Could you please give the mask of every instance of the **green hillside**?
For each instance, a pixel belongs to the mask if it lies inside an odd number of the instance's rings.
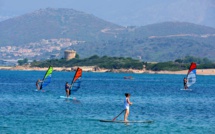
[[[183,22],[165,22],[163,23],[154,24],[140,27],[127,27],[126,32],[120,34],[117,39],[113,40],[109,40],[104,43],[96,42],[91,43],[87,43],[81,46],[74,46],[73,49],[79,51],[80,55],[85,56],[90,56],[90,54],[95,53],[99,55],[123,56],[126,57],[140,58],[144,61],[170,61],[179,58],[187,56],[191,56],[206,57],[210,59],[214,60],[215,52],[214,54],[215,46],[215,29],[213,28],[199,25]],[[90,51],[87,46],[91,46]],[[88,53],[83,53],[87,50],[88,48]]]
[[[118,33],[117,29],[123,28],[121,26],[108,22],[91,15],[71,9],[57,9],[49,8],[47,9],[43,9],[27,14],[1,22],[0,23],[0,35],[1,39],[0,42],[0,46],[7,45],[22,45],[27,43],[34,42],[41,40],[41,39],[68,38],[76,40],[93,41],[97,40],[106,39],[113,36]],[[109,32],[101,32],[105,29],[109,29]]]
[[[161,23],[153,24],[136,28],[132,33],[137,36],[137,35],[146,36],[146,37],[151,36],[162,36],[173,35],[177,35],[181,34],[181,35],[185,34],[189,34],[195,36],[193,35],[211,34],[215,34],[215,29],[210,27],[199,25],[191,23],[183,22],[165,22]]]
[[[214,61],[215,53],[214,54],[215,46],[215,29],[210,27],[183,22],[166,22],[139,27],[132,26],[124,27],[100,19],[92,15],[70,9],[57,9],[49,8],[47,9],[43,9],[27,14],[0,22],[0,46],[6,46],[4,51],[0,51],[0,56],[3,58],[23,58],[27,57],[30,59],[47,59],[53,54],[60,55],[57,58],[63,57],[63,51],[67,49],[73,49],[79,53],[81,58],[89,57],[93,55],[105,56],[130,57],[137,59],[141,59],[144,61],[169,61],[187,56],[206,57]],[[74,45],[62,45],[61,41],[58,41],[63,38],[65,43],[68,38],[70,42],[75,41],[82,41]],[[18,46],[15,48],[10,49],[7,46]],[[51,39],[56,39],[54,43]],[[49,51],[49,47],[54,49],[50,50]],[[19,52],[19,56],[17,56],[17,52]],[[44,44],[44,39],[46,39]],[[28,50],[21,50],[26,49]]]

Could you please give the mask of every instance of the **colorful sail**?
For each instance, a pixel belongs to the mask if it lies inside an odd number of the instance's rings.
[[[78,90],[80,87],[82,73],[82,69],[81,68],[77,68],[76,72],[72,81],[71,84],[70,90],[73,92]]]
[[[196,63],[192,62],[188,71],[187,78],[187,87],[189,87],[195,83],[196,81]]]
[[[42,89],[48,85],[51,81],[51,76],[53,71],[53,67],[50,66],[46,72],[45,76],[44,74],[43,82],[41,84],[40,89]]]

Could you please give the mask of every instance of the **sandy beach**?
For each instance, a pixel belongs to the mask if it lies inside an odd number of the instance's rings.
[[[82,70],[86,72],[101,72],[101,73],[105,72],[126,73],[140,73],[157,74],[187,74],[187,70],[177,71],[156,71],[146,70],[128,69],[104,69],[98,68],[94,66],[81,66]],[[22,66],[16,66],[14,67],[0,67],[0,70],[16,70],[33,71],[45,71],[47,70],[46,66],[45,68],[36,67]],[[200,75],[215,75],[215,69],[197,69],[197,74]],[[77,67],[54,67],[54,71],[75,71]]]
[[[187,70],[184,70],[180,71],[145,71],[152,74],[154,73],[157,74],[155,73],[160,74],[187,74],[188,71]],[[197,69],[197,71],[196,69],[197,73],[196,71],[197,75],[215,75],[215,69]]]

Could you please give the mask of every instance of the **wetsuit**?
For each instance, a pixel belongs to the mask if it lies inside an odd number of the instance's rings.
[[[66,93],[68,89],[69,91],[69,96],[71,94],[71,90],[70,89],[69,90],[70,86],[66,84],[65,87],[65,89]]]
[[[37,89],[40,89],[40,84],[39,86],[40,81],[38,80],[37,79],[36,84]]]
[[[187,86],[187,80],[185,79],[183,80],[184,84],[184,87],[186,90]]]

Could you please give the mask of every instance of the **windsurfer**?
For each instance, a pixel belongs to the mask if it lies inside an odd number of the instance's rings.
[[[189,88],[187,86],[187,79],[185,77],[183,81],[184,83],[184,89],[185,89]]]
[[[69,97],[71,93],[70,87],[72,86],[67,83],[69,82],[66,82],[65,86],[66,96]]]
[[[125,93],[126,99],[125,97],[124,104],[125,112],[124,116],[124,120],[125,122],[129,121],[127,120],[129,113],[129,106],[133,104],[130,102],[130,96],[132,96],[128,93]]]
[[[39,91],[40,89],[40,83],[44,82],[39,79],[36,81],[36,87]]]

